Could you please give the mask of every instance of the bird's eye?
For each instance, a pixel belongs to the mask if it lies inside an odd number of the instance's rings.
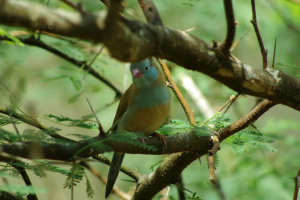
[[[148,70],[150,68],[146,67],[145,66],[145,70]]]

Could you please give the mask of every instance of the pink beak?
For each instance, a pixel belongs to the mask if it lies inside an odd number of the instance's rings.
[[[138,69],[134,69],[132,73],[133,77],[134,78],[138,78],[143,76],[143,75]]]

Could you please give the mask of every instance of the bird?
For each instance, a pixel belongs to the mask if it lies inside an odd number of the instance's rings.
[[[169,114],[171,97],[166,85],[163,73],[149,57],[141,61],[132,63],[131,62],[130,69],[132,76],[132,83],[122,96],[120,100],[111,130],[114,131],[122,131],[143,133],[146,136],[152,136],[160,138],[166,146],[165,137],[155,132],[158,128],[164,124]],[[121,152],[114,152],[108,175],[105,195],[105,199],[110,195],[120,170],[125,153]]]

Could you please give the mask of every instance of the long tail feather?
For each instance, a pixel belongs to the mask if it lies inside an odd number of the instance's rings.
[[[105,198],[107,198],[110,194],[112,190],[118,175],[122,164],[123,158],[124,160],[125,153],[114,153],[110,167],[108,175],[107,183],[106,187]]]

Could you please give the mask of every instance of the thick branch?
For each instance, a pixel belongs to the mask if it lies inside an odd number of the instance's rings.
[[[151,24],[157,25],[159,26],[163,26],[163,23],[161,19],[158,11],[153,1],[151,0],[138,0],[141,7],[143,11],[148,23]]]
[[[210,149],[211,147],[210,141],[209,137],[198,137],[194,132],[190,132],[186,133],[182,133],[174,136],[167,137],[168,146],[163,149],[157,147],[162,146],[162,142],[157,138],[153,138],[145,139],[145,143],[154,147],[151,149],[143,147],[142,142],[140,146],[135,146],[131,144],[117,142],[109,139],[112,135],[102,136],[96,137],[89,141],[74,142],[64,143],[45,143],[41,144],[26,142],[17,142],[6,144],[0,145],[0,152],[8,153],[9,154],[19,156],[25,158],[32,158],[32,146],[41,150],[41,158],[59,160],[66,160],[70,159],[75,155],[78,157],[85,157],[83,158],[94,156],[100,153],[104,153],[105,151],[109,151],[122,152],[132,154],[147,154],[156,155],[167,154],[185,151],[191,151],[195,150],[200,151],[206,149]],[[102,149],[98,147],[96,151],[90,146],[92,140],[94,145],[100,144],[107,145],[111,148],[107,149],[104,145]],[[0,160],[10,160],[6,157],[0,156]]]
[[[198,158],[206,154],[209,149],[211,149],[212,144],[209,148],[197,152],[193,151],[178,153],[170,155],[168,159],[161,164],[151,175],[145,176],[139,180],[133,199],[137,199],[150,200],[158,192],[167,186],[176,182],[178,175],[192,162]],[[249,114],[244,117],[223,130],[220,131],[220,142],[230,136],[229,131],[233,134],[237,132],[246,127],[255,121],[260,116],[269,109],[276,104],[265,100],[253,109]],[[206,141],[210,143],[210,140]]]
[[[168,146],[163,149],[149,150],[128,144],[107,140],[113,135],[101,136],[97,137],[92,140],[94,143],[102,142],[102,144],[110,146],[113,151],[137,154],[168,154],[178,152],[182,153],[173,154],[164,162],[149,176],[143,175],[139,180],[133,199],[150,199],[158,192],[165,187],[176,182],[179,175],[188,165],[200,156],[207,154],[207,151],[212,148],[210,137],[198,137],[194,132],[189,132],[167,137]],[[89,146],[91,144],[91,140],[74,143],[52,144],[42,145],[36,144],[42,150],[44,157],[42,158],[61,160],[70,160],[76,153],[78,157],[90,157],[99,154]],[[276,104],[267,100],[265,100],[257,106],[247,115],[241,119],[220,131],[220,141],[221,141],[248,126],[256,120],[269,109]],[[15,143],[0,145],[0,152],[20,156],[25,158],[30,157],[30,149],[31,143],[23,142],[17,142]],[[162,145],[160,140],[156,138],[148,138],[145,143],[155,146],[159,146]],[[0,156],[1,161],[7,160],[7,156]]]
[[[188,69],[199,71],[221,82],[230,88],[240,93],[269,99],[269,100],[286,105],[300,111],[300,81],[282,73],[279,71],[270,69],[264,70],[253,68],[242,63],[228,58],[220,60],[212,50],[211,45],[187,33],[166,28],[138,22],[124,20],[111,28],[106,28],[105,22],[106,16],[103,12],[94,14],[82,15],[76,13],[59,10],[53,10],[37,4],[26,2],[5,0],[7,1],[0,1],[0,23],[13,26],[18,26],[33,29],[38,29],[67,36],[91,40],[95,42],[100,42],[106,45],[112,56],[122,61],[131,62],[140,60],[150,56],[155,56],[169,60]]]

